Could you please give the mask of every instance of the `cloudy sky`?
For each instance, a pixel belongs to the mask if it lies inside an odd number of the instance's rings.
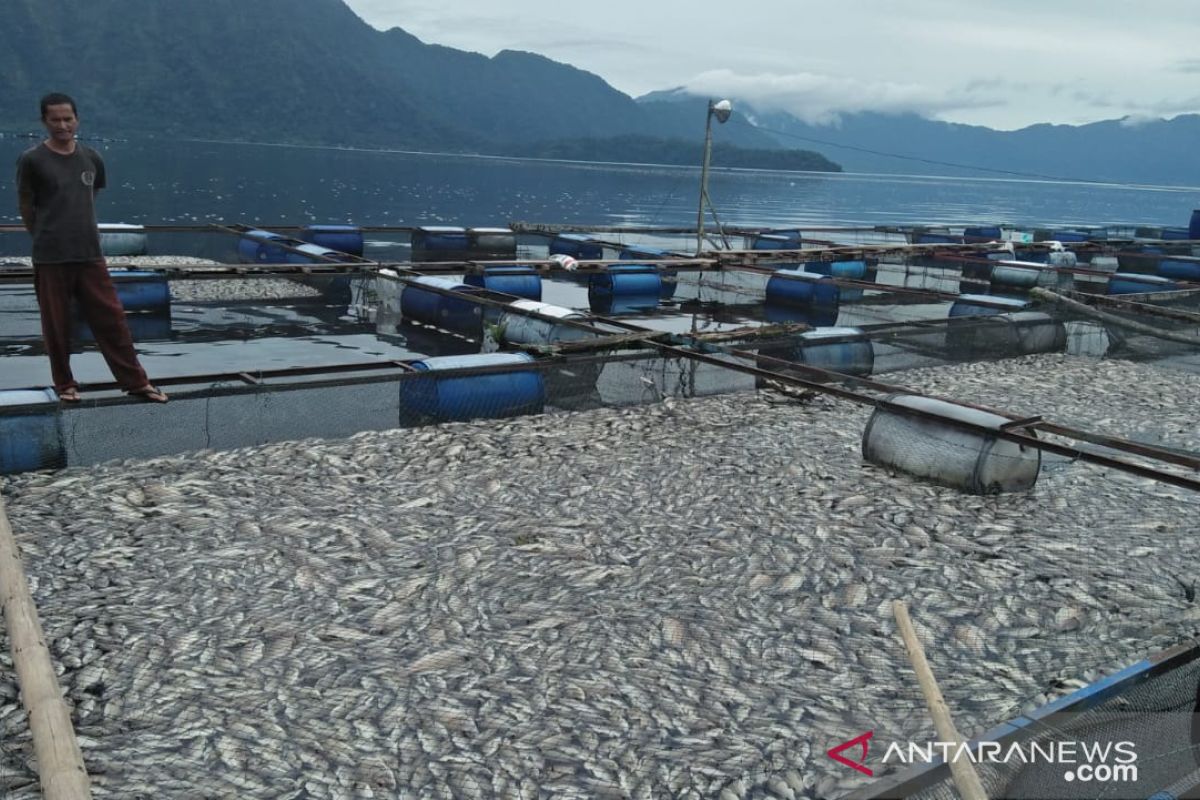
[[[350,7],[375,28],[400,27],[424,41],[491,55],[503,49],[532,51],[595,73],[631,96],[682,85],[700,94],[741,96],[764,108],[782,108],[811,121],[836,120],[837,113],[865,110],[914,111],[940,119],[1012,129],[1039,122],[1076,124],[1123,117],[1168,117],[1200,110],[1200,0],[742,0],[732,3],[686,3],[679,0],[510,0],[347,0]]]

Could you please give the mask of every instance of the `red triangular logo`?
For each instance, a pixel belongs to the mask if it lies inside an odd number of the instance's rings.
[[[874,775],[873,771],[865,765],[869,747],[869,741],[873,736],[873,731],[868,731],[827,751],[827,755],[839,763],[852,768],[870,777]],[[845,751],[856,746],[861,746],[861,756],[859,761],[853,761],[841,754]]]

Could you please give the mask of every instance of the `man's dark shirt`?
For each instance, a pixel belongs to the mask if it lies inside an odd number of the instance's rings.
[[[19,197],[31,200],[34,208],[32,257],[34,264],[48,264],[96,261],[102,258],[95,214],[94,193],[106,185],[106,175],[103,161],[93,149],[77,142],[75,152],[70,155],[61,155],[51,150],[43,143],[24,152],[17,161],[17,184]]]

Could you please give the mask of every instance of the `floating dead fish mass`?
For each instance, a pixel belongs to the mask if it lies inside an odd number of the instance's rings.
[[[858,451],[869,409],[821,397],[802,401],[764,391],[627,408],[446,425],[137,461],[10,478],[3,491],[97,797],[359,798],[832,798],[858,784],[859,776],[824,756],[827,749],[868,729],[880,740],[929,740],[933,732],[891,618],[890,601],[905,598],[960,729],[969,736],[1186,637],[1199,619],[1177,576],[1196,574],[1194,497],[1183,490],[1061,459],[1047,459],[1036,487],[1020,495],[969,496],[863,463]],[[903,373],[905,384],[928,392],[1193,451],[1200,448],[1193,410],[1200,378],[1141,365],[1042,356]],[[3,640],[0,658],[0,795],[38,797],[30,737]]]

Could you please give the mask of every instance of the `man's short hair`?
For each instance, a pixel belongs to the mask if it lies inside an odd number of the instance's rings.
[[[71,97],[65,94],[56,92],[48,94],[41,98],[40,104],[41,114],[41,118],[45,119],[50,106],[55,105],[70,104],[73,114],[78,115],[75,102]]]

